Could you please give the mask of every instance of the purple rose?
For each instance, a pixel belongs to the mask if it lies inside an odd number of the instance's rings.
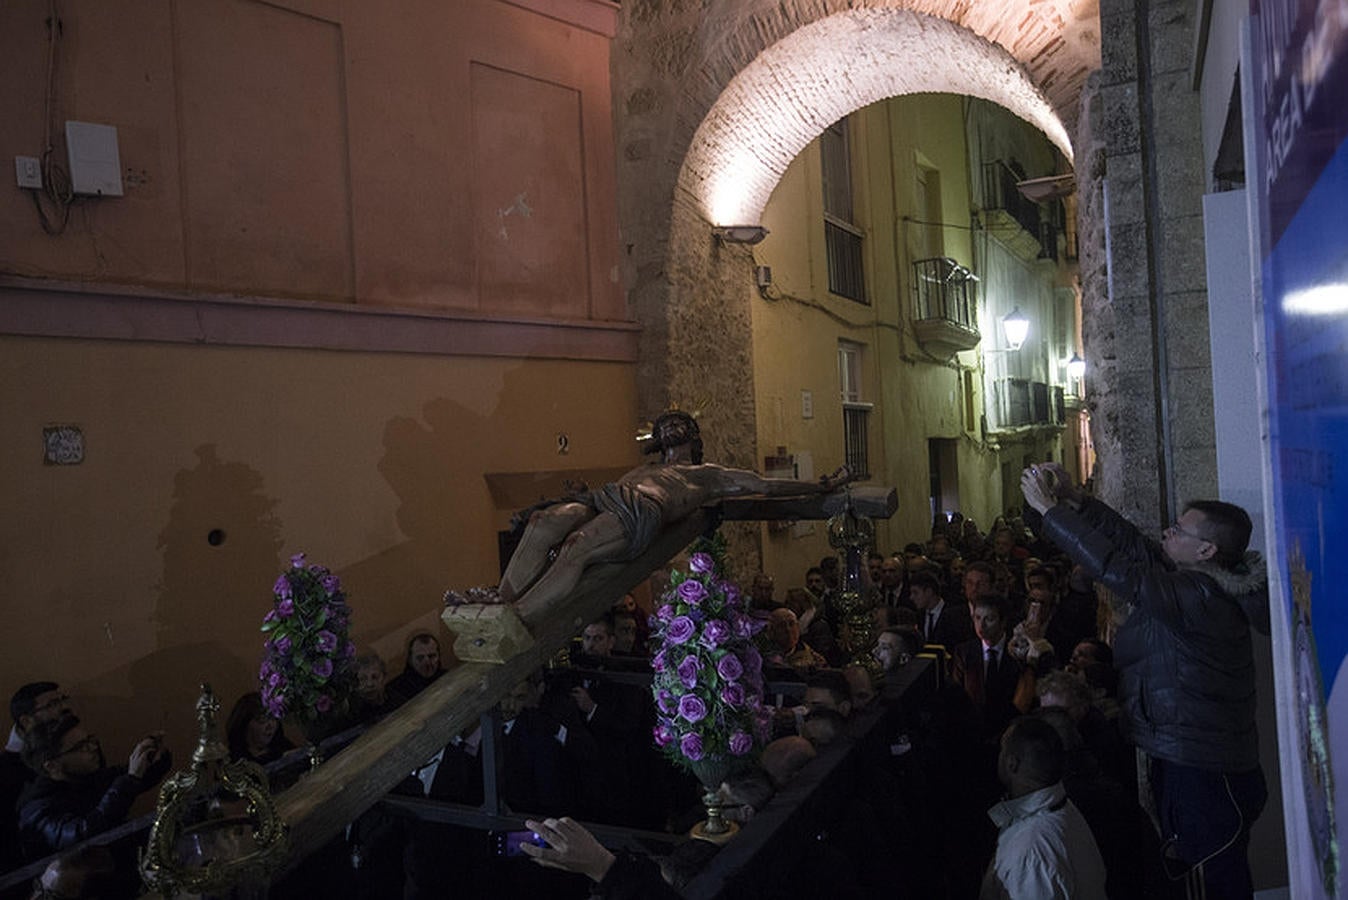
[[[717,671],[721,678],[728,682],[737,682],[742,676],[744,672],[743,664],[735,654],[726,654],[717,662]]]
[[[685,688],[692,689],[697,685],[698,675],[701,668],[701,662],[696,656],[690,655],[678,664],[677,673],[680,681]]]
[[[318,650],[323,653],[330,653],[336,649],[338,644],[338,639],[336,635],[329,631],[325,630],[320,630],[317,635],[316,645]]]
[[[274,645],[276,652],[282,655],[288,654],[292,647],[292,639],[288,636],[282,636],[276,640]]]
[[[704,645],[713,648],[720,646],[730,639],[732,635],[730,627],[721,619],[710,619],[704,626],[701,641]]]
[[[675,706],[672,693],[664,689],[660,689],[657,694],[656,701],[660,711],[666,715],[673,715],[675,711]]]
[[[755,646],[750,645],[743,650],[743,663],[746,671],[753,673],[761,673],[762,663],[762,656]]]
[[[273,697],[265,701],[265,705],[272,716],[278,719],[283,718],[286,713],[285,703],[281,698]]]
[[[264,660],[261,665],[259,671],[259,680],[266,680],[273,670],[271,663],[267,660]]]
[[[687,579],[678,586],[677,592],[680,600],[691,605],[698,605],[708,596],[705,586],[699,581],[692,579]]]
[[[694,622],[686,616],[678,616],[669,623],[666,638],[671,644],[683,644],[691,638],[697,629]]]
[[[284,575],[279,576],[273,587],[274,594],[280,597],[287,598],[292,597],[292,588],[287,577]]]
[[[746,698],[745,691],[742,685],[738,684],[730,684],[723,687],[721,694],[721,698],[723,702],[732,707],[738,707],[744,704]]]
[[[312,673],[323,680],[330,677],[333,671],[333,662],[325,657],[314,662],[311,666]]]
[[[674,606],[670,604],[663,604],[656,612],[655,618],[663,622],[669,622],[674,618],[675,612]]]
[[[320,713],[327,713],[332,707],[332,699],[328,694],[324,693],[316,697],[315,706]]]
[[[316,564],[312,564],[308,566],[307,570],[310,574],[317,575],[324,575],[328,573],[328,570],[323,566]]]
[[[719,587],[727,604],[732,606],[737,605],[741,597],[739,589],[734,583],[727,581],[721,581]]]
[[[714,561],[709,554],[699,552],[691,555],[689,559],[689,567],[692,572],[699,574],[711,573],[714,569]]]
[[[282,690],[286,686],[287,682],[286,678],[279,672],[273,671],[267,678],[268,685],[273,689],[273,692]]]
[[[663,649],[654,655],[651,660],[651,664],[654,671],[658,673],[664,672],[667,665],[666,654]]]
[[[735,636],[742,640],[748,640],[752,639],[756,631],[754,619],[749,616],[741,614],[734,615],[733,624]]]
[[[264,623],[271,623],[277,621],[278,617],[275,608],[267,613],[264,617]]]
[[[279,616],[283,618],[287,618],[293,615],[294,611],[294,604],[293,600],[289,598],[285,598],[280,601],[276,607],[276,611]]]
[[[290,561],[293,568],[300,569],[304,567],[305,553],[300,553],[291,557]]]
[[[340,590],[340,580],[338,576],[330,574],[325,576],[321,579],[321,583],[325,591],[328,595],[332,595],[336,593]]]
[[[654,727],[653,732],[654,740],[658,747],[663,748],[674,742],[675,736],[672,730],[666,725],[662,723]]]
[[[688,694],[679,699],[678,712],[682,718],[691,723],[695,723],[705,718],[707,711],[706,705],[700,698],[693,694]]]
[[[753,740],[752,736],[742,731],[736,731],[731,736],[728,742],[729,750],[733,755],[740,756],[747,754],[753,747]]]
[[[699,761],[703,756],[703,748],[701,736],[691,733],[684,736],[680,742],[680,750],[684,757],[692,761]]]
[[[343,656],[350,659],[356,655],[356,645],[352,642],[348,641],[343,649]]]

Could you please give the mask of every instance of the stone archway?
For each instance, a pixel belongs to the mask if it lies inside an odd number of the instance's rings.
[[[914,93],[937,92],[967,95],[994,102],[1040,129],[1070,162],[1074,153],[1065,127],[1048,99],[1005,49],[949,21],[905,10],[853,10],[809,23],[768,48],[735,76],[706,115],[694,135],[679,176],[679,191],[693,196],[703,217],[717,225],[756,224],[770,195],[791,160],[834,120],[885,98]]]
[[[996,101],[1042,128],[1069,158],[1078,95],[1089,72],[1099,67],[1098,0],[734,0],[632,0],[623,4],[621,26],[614,48],[614,81],[619,167],[619,210],[624,250],[623,274],[632,314],[643,326],[637,374],[641,414],[652,415],[672,401],[685,405],[714,400],[704,413],[710,458],[751,467],[756,463],[749,307],[751,254],[742,248],[717,245],[710,232],[713,217],[757,216],[788,161],[832,120],[887,96],[919,90],[968,93]],[[728,174],[740,197],[724,212],[714,197]],[[747,159],[743,174],[726,159]]]

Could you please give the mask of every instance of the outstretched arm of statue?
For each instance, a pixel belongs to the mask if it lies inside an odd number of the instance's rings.
[[[854,476],[845,466],[815,482],[787,479],[765,478],[752,471],[706,464],[702,467],[714,473],[718,482],[715,487],[718,494],[725,496],[756,494],[772,497],[807,496],[831,492],[852,480]]]

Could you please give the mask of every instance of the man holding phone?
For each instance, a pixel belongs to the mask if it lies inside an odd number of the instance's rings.
[[[28,858],[37,858],[77,844],[124,821],[137,795],[152,788],[171,767],[171,755],[162,745],[162,732],[146,736],[133,747],[126,767],[107,767],[98,738],[87,731],[76,716],[68,716],[38,725],[25,737],[24,761],[39,774],[37,780],[27,788],[18,803],[20,833]]]
[[[649,858],[626,853],[616,855],[603,846],[586,828],[569,817],[546,819],[542,821],[526,820],[525,824],[539,840],[519,842],[519,849],[539,865],[585,875],[595,883],[594,892],[599,897],[641,897],[647,900],[679,900],[681,894],[673,889],[662,877],[659,867]]]
[[[1115,662],[1119,672],[1119,698],[1133,743],[1149,757],[1148,773],[1171,877],[1205,888],[1207,896],[1229,898],[1252,897],[1253,890],[1247,858],[1250,826],[1262,810],[1268,793],[1259,764],[1255,720],[1255,676],[1250,626],[1267,627],[1267,597],[1264,565],[1260,554],[1246,551],[1253,525],[1247,513],[1238,506],[1213,500],[1192,501],[1157,543],[1109,507],[1075,489],[1061,466],[1046,462],[1023,470],[1021,485],[1027,504],[1043,515],[1042,534],[1132,608],[1114,641]]]

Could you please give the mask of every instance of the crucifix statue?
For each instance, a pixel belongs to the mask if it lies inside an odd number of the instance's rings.
[[[660,461],[639,466],[616,480],[588,493],[583,499],[555,504],[534,512],[503,576],[499,589],[502,602],[513,602],[520,617],[527,619],[571,592],[586,567],[595,563],[628,561],[640,555],[667,525],[681,520],[700,507],[732,497],[759,495],[766,497],[816,497],[833,492],[852,479],[846,467],[815,482],[764,478],[750,471],[703,462],[700,429],[690,414],[675,410],[661,414],[642,450],[661,454]],[[549,566],[549,558],[555,546],[555,558]]]
[[[720,520],[824,520],[848,508],[862,516],[888,518],[898,508],[894,488],[845,486],[852,476],[845,470],[816,482],[764,478],[753,472],[702,462],[699,428],[687,413],[671,412],[659,417],[644,450],[662,455],[662,461],[640,466],[580,499],[550,505],[534,513],[501,581],[498,603],[485,602],[494,591],[473,588],[456,598],[442,615],[447,626],[460,635],[454,646],[461,663],[278,798],[278,808],[290,828],[292,846],[297,858],[314,851],[460,732],[473,726],[520,680],[550,659],[576,632]]]

